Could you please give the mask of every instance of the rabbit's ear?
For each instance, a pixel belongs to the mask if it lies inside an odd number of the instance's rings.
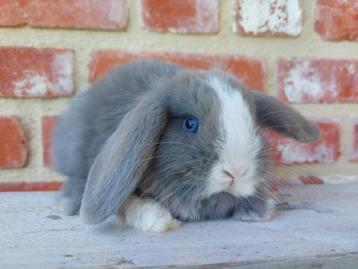
[[[108,139],[100,152],[96,158],[90,170],[80,212],[81,217],[87,224],[95,224],[100,222],[121,208],[134,190],[142,177],[150,161],[151,156],[154,152],[160,136],[166,125],[167,119],[167,108],[164,96],[153,96],[142,101],[132,110],[125,115],[120,124],[114,132]]]
[[[256,107],[256,112],[257,120],[260,125],[264,127],[270,128],[282,134],[295,139],[298,141],[306,143],[314,141],[318,139],[320,133],[318,128],[312,123],[308,121],[300,114],[296,111],[285,104],[277,100],[276,98],[256,92],[252,91],[251,93],[253,97]]]

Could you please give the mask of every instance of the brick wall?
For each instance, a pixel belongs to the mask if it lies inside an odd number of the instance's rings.
[[[317,122],[322,132],[321,140],[305,146],[273,133],[270,134],[273,156],[289,168],[277,170],[278,175],[285,178],[294,177],[305,183],[333,183],[358,179],[358,0],[266,0],[165,0],[104,0],[100,1],[74,0],[1,0],[0,5],[0,190],[52,190],[58,188],[63,178],[49,169],[51,162],[51,132],[58,114],[64,109],[74,95],[85,88],[113,66],[140,57],[156,57],[197,69],[216,67],[231,71],[249,87],[272,95],[291,104],[308,117]]]

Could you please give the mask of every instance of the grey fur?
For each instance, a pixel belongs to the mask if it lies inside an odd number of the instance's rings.
[[[260,125],[264,127],[268,127],[277,131],[278,132],[304,143],[315,141],[320,136],[319,129],[315,125],[307,121],[304,117],[288,106],[280,102],[272,96],[265,95],[257,92],[252,92],[257,112],[257,120]]]
[[[126,114],[117,128],[106,141],[95,160],[90,170],[84,195],[81,210],[81,215],[85,222],[89,224],[100,222],[114,212],[124,204],[128,197],[135,189],[147,167],[153,154],[163,129],[166,125],[167,113],[167,108],[162,100],[165,99],[165,93],[159,92],[158,94],[147,96],[141,100],[137,106]]]
[[[256,160],[259,165],[256,176],[262,181],[257,189],[257,194],[246,201],[226,193],[217,193],[208,198],[203,198],[207,177],[211,167],[218,159],[219,146],[218,141],[223,138],[219,128],[220,102],[206,81],[206,77],[215,75],[233,85],[235,89],[240,90],[254,115],[262,126],[271,128],[302,141],[310,141],[317,136],[316,128],[293,110],[272,98],[248,91],[232,76],[218,72],[205,72],[189,71],[177,65],[154,61],[135,61],[112,71],[104,78],[76,98],[70,107],[59,119],[54,134],[54,145],[53,149],[55,169],[69,177],[62,190],[62,195],[70,199],[72,206],[66,212],[72,214],[77,213],[82,199],[81,215],[85,222],[92,224],[100,222],[109,215],[122,208],[123,204],[131,193],[154,199],[169,209],[173,216],[184,221],[192,221],[204,219],[218,219],[235,215],[253,213],[244,210],[249,203],[251,211],[264,211],[267,193],[263,192],[268,164],[266,146],[263,146]],[[201,123],[198,133],[194,134],[187,133],[182,130],[182,120],[191,115],[195,115]],[[290,127],[284,126],[286,119]]]

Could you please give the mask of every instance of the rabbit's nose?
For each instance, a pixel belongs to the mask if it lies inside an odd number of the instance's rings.
[[[228,177],[229,181],[229,185],[230,187],[234,184],[235,180],[235,176],[233,175],[232,174],[232,173],[226,170],[223,170],[223,174]]]
[[[233,184],[235,180],[236,180],[247,175],[248,171],[248,169],[240,166],[238,167],[232,167],[228,169],[223,169],[223,174],[229,178],[229,180],[230,178]]]
[[[225,170],[223,170],[223,173],[227,176],[232,179],[235,179],[235,176],[230,173],[229,171]]]

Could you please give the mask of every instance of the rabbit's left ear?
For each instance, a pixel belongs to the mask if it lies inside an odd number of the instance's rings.
[[[256,115],[258,123],[262,126],[268,128],[272,129],[282,134],[295,139],[300,142],[308,143],[314,141],[318,139],[320,133],[318,128],[312,123],[307,120],[299,113],[287,105],[279,101],[274,97],[263,94],[257,92],[251,91],[256,107]]]
[[[131,193],[135,190],[145,171],[155,150],[161,134],[165,127],[167,122],[167,108],[165,100],[162,96],[147,96],[147,98],[139,102],[135,108],[126,114],[117,128],[105,143],[103,147],[91,167],[80,211],[81,218],[88,224],[95,224],[100,222],[110,215],[121,209]]]

